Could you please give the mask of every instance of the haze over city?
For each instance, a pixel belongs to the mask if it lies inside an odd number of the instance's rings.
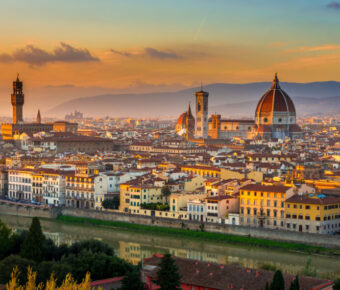
[[[46,113],[55,106],[71,99],[105,94],[165,92],[200,86],[201,82],[205,85],[213,83],[246,83],[270,81],[274,72],[279,72],[280,78],[286,82],[340,81],[340,45],[339,32],[340,20],[337,2],[317,1],[240,1],[204,0],[172,1],[58,1],[51,3],[37,0],[29,1],[21,0],[16,2],[4,1],[0,14],[1,33],[0,62],[0,100],[6,100],[10,91],[9,84],[18,71],[25,82],[27,101],[26,111],[31,117],[37,112],[33,105],[39,102]],[[4,116],[10,107],[5,103],[0,112]],[[16,16],[13,22],[13,12]]]

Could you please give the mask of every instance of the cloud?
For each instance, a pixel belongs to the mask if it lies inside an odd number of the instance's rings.
[[[0,54],[0,62],[8,63],[9,62],[24,62],[29,64],[33,66],[40,66],[50,62],[82,62],[99,61],[99,59],[95,57],[86,49],[80,48],[76,48],[68,44],[61,42],[59,47],[57,47],[51,52],[45,50],[32,45],[28,45],[23,48],[18,49],[11,54],[6,53]]]
[[[172,58],[175,59],[180,57],[175,53],[173,52],[169,52],[157,50],[153,48],[145,48],[145,54],[153,58],[157,58],[162,59]]]
[[[124,52],[112,49],[110,49],[111,52],[119,55],[129,57],[133,56],[133,54],[128,52]]]
[[[339,2],[334,1],[330,3],[327,5],[327,9],[328,8],[336,10],[340,10],[340,2]]]
[[[181,57],[173,51],[163,51],[155,49],[155,48],[148,47],[143,50],[144,51],[138,52],[136,52],[132,53],[133,52],[120,51],[113,49],[109,50],[113,53],[123,56],[127,57],[140,56],[145,56],[157,59],[177,59]]]
[[[339,50],[340,49],[340,45],[336,44],[323,44],[325,45],[315,46],[305,46],[294,49],[287,50],[286,52],[291,53],[300,52],[304,53],[315,52],[326,52],[330,51]]]

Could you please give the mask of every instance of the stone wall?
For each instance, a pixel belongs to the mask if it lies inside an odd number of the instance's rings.
[[[196,230],[200,230],[200,222],[162,218],[146,216],[141,216],[117,212],[111,212],[91,210],[82,209],[60,208],[51,208],[0,200],[0,213],[11,215],[30,217],[50,218],[54,219],[60,214],[69,216],[89,218],[113,221],[117,221],[145,225],[149,225],[163,227]],[[204,225],[204,231],[242,236],[248,236],[273,240],[282,241],[302,243],[332,248],[340,248],[340,237],[336,236],[304,233],[248,227],[241,226],[206,223]]]
[[[250,227],[239,226],[208,223],[205,223],[204,227],[204,231],[243,236],[248,236],[273,240],[282,241],[302,243],[318,246],[333,248],[340,248],[340,237],[336,236],[304,233],[278,230],[265,229]],[[113,221],[118,221],[136,224],[148,225],[173,228],[184,228],[192,230],[200,230],[200,222],[190,221],[185,220],[181,221],[172,219],[151,217],[147,216],[140,216],[116,212],[110,212],[90,210],[63,208],[61,213],[65,215]]]
[[[60,209],[56,208],[52,208],[40,206],[32,205],[0,200],[0,213],[11,215],[30,217],[51,218],[56,218],[60,213]]]

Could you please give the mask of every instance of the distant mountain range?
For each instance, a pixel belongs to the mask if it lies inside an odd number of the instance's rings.
[[[76,109],[82,112],[87,116],[104,117],[102,116],[121,117],[174,117],[178,116],[187,109],[189,101],[194,111],[194,93],[201,88],[192,88],[174,92],[141,94],[108,94],[82,98],[78,98],[67,101],[49,110],[48,114],[52,116],[64,116],[66,113]],[[257,103],[261,97],[270,87],[271,83],[265,82],[260,83],[238,84],[227,84],[219,83],[207,85],[203,89],[209,92],[209,114],[218,113],[225,117],[236,117],[253,116]],[[325,114],[336,113],[340,112],[340,82],[328,81],[330,82],[296,83],[281,83],[281,87],[288,93],[295,103],[298,115]]]

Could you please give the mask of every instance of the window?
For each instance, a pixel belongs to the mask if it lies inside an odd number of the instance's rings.
[[[309,210],[310,208],[309,204],[308,206],[307,204],[305,207],[306,210]]]

